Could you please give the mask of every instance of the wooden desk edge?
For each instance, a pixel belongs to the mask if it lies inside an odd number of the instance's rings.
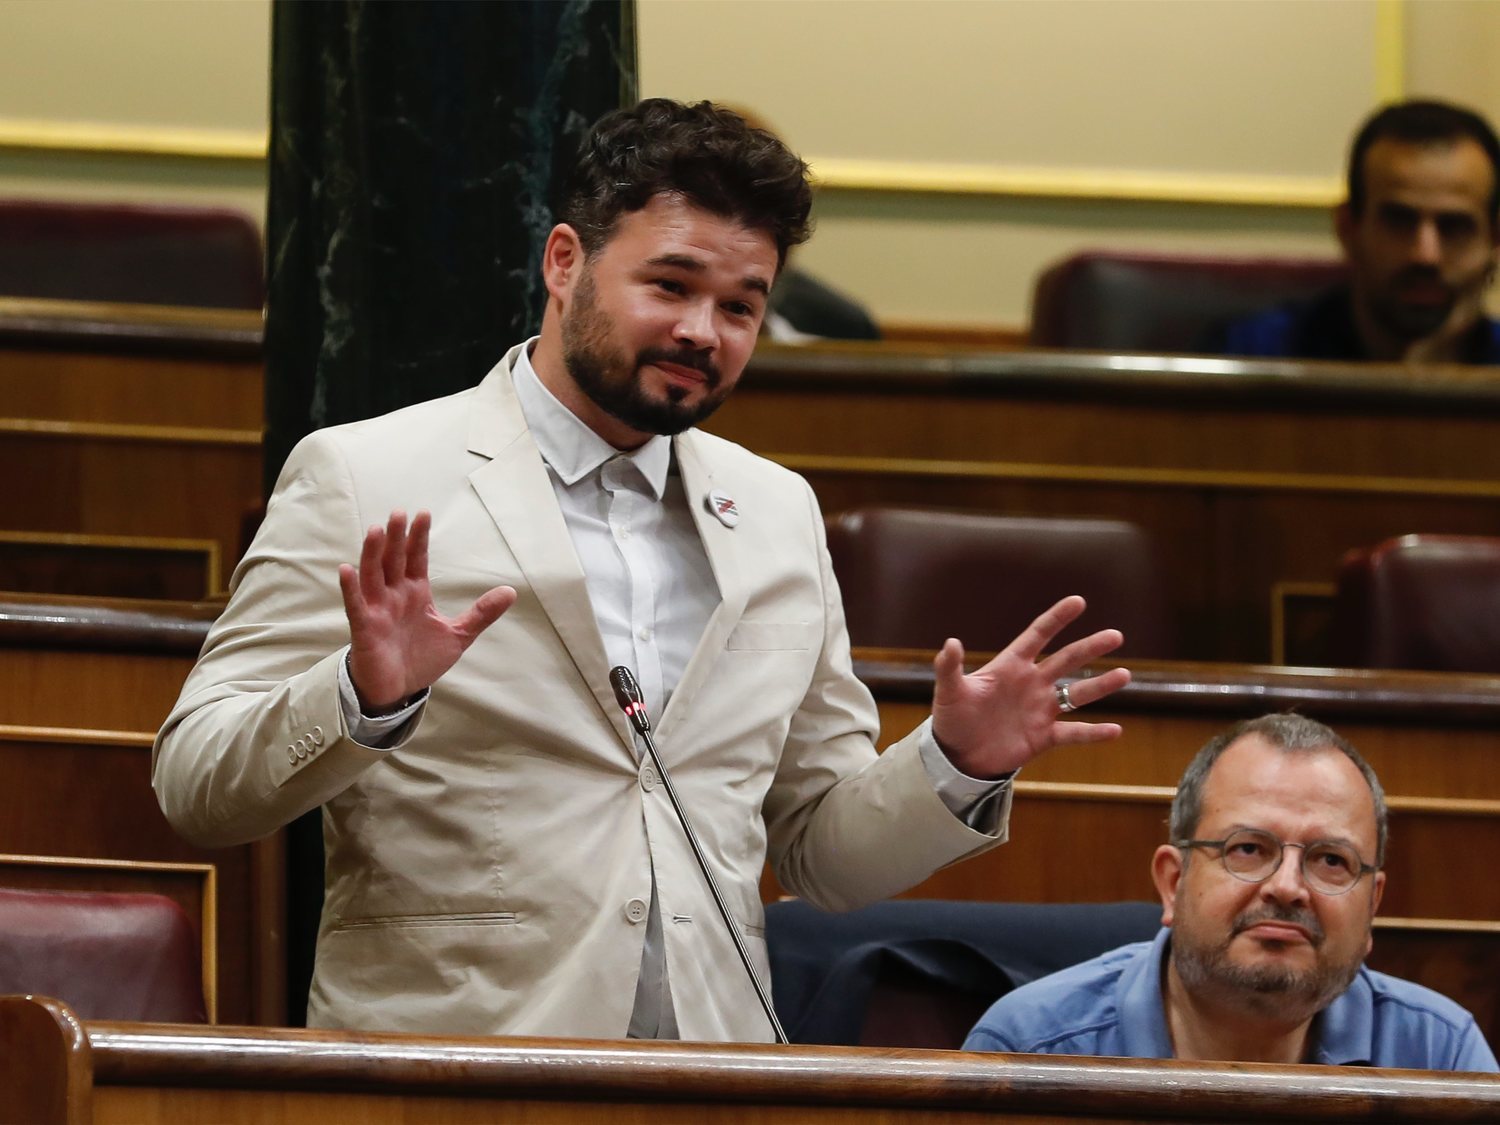
[[[526,1097],[596,1101],[603,1098],[661,1101],[1024,1110],[1154,1112],[1190,1107],[1192,1114],[1234,1118],[1295,1113],[1299,1120],[1480,1120],[1500,1114],[1500,1076],[1338,1068],[1187,1064],[1160,1060],[1101,1059],[860,1048],[509,1038],[443,1038],[400,1034],[89,1022],[86,1049],[68,1054],[81,1067],[91,1054],[95,1085],[320,1089],[357,1089],[367,1094]],[[0,1027],[14,1026],[16,1009],[39,1004],[32,998],[0,999]],[[53,1001],[45,1017],[63,1024],[72,1014]]]

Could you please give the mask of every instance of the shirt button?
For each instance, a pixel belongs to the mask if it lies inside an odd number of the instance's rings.
[[[638,632],[639,639],[644,642],[649,642],[652,637],[652,631],[650,627],[642,627]]]
[[[638,924],[645,920],[648,912],[646,903],[640,899],[631,899],[625,906],[624,915],[631,924]]]
[[[659,781],[657,773],[652,766],[648,765],[641,771],[640,780],[643,789],[647,792],[652,792],[657,785]]]

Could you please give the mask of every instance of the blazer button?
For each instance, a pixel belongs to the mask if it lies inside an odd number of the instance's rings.
[[[659,777],[652,765],[648,764],[642,770],[640,776],[640,782],[643,789],[647,792],[653,791],[659,783]]]
[[[290,745],[287,748],[287,753],[289,764],[295,765],[298,760],[297,754],[294,746]]]
[[[628,921],[633,924],[639,924],[646,919],[648,911],[647,905],[642,899],[633,899],[626,903],[624,913]]]
[[[325,740],[325,736],[321,726],[313,726],[311,733],[311,741],[315,747],[321,747]]]

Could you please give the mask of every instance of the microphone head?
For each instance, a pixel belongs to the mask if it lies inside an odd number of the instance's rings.
[[[617,701],[637,731],[644,734],[650,731],[650,723],[643,704],[638,684],[630,670],[624,666],[616,666],[611,670],[609,679]]]
[[[624,666],[616,666],[611,671],[609,675],[610,682],[616,698],[622,708],[629,711],[631,704],[640,702],[640,692],[636,681],[630,670]]]

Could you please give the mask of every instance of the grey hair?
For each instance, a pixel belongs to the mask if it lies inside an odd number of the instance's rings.
[[[1334,749],[1344,754],[1356,767],[1364,778],[1372,794],[1377,827],[1376,867],[1383,866],[1388,834],[1388,816],[1384,792],[1375,772],[1350,742],[1322,723],[1294,713],[1274,713],[1239,723],[1213,738],[1198,751],[1181,778],[1171,808],[1169,823],[1170,839],[1174,842],[1191,838],[1201,818],[1204,786],[1214,764],[1228,747],[1243,737],[1257,735],[1286,753],[1306,753]]]

